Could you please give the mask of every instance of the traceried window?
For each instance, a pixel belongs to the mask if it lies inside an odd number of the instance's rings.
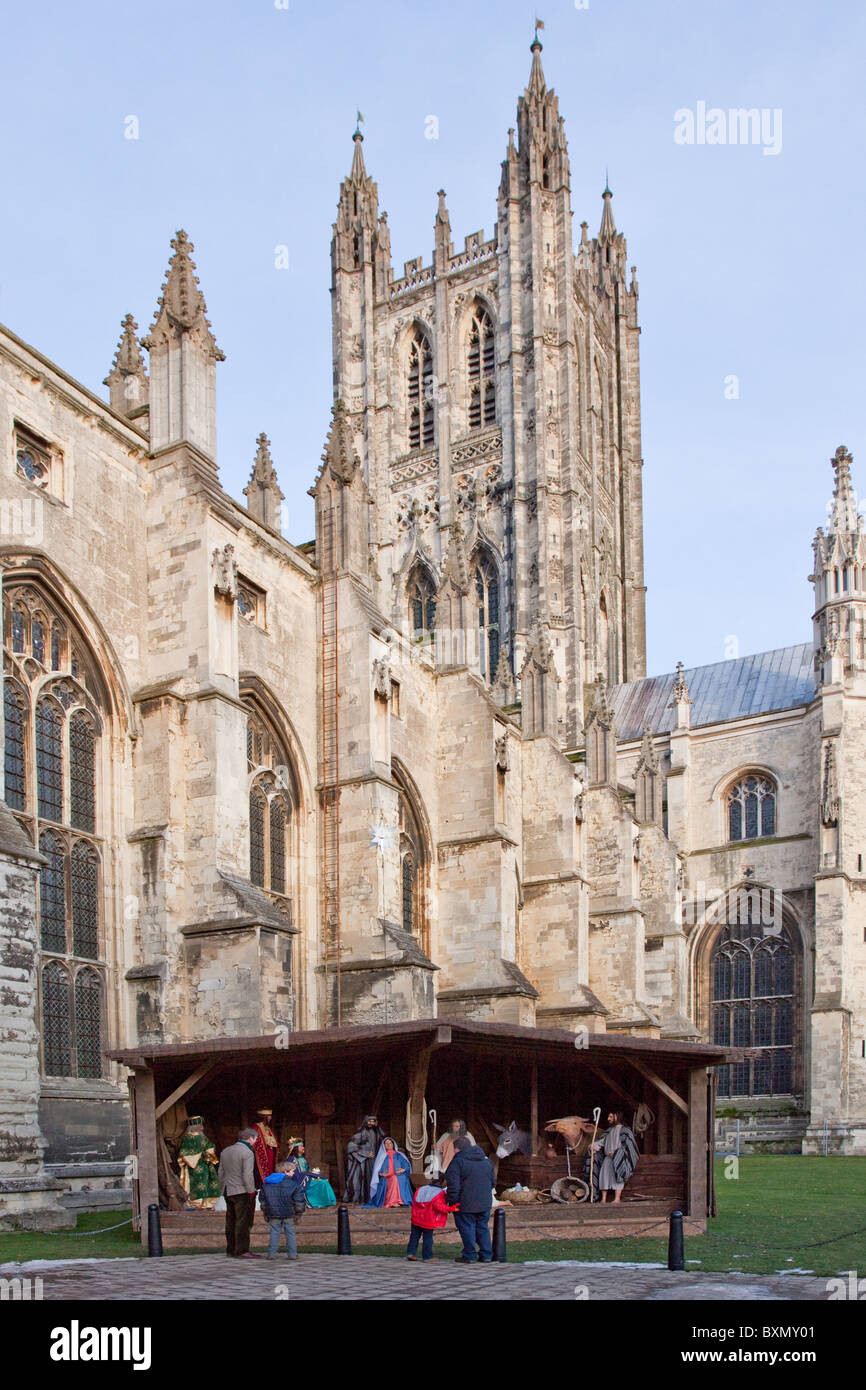
[[[495,349],[495,341],[493,327],[486,310],[480,307],[476,311],[470,324],[468,346],[469,429],[478,429],[496,422]]]
[[[474,572],[474,583],[479,633],[479,652],[481,673],[490,683],[494,680],[499,659],[500,645],[500,595],[498,574],[496,564],[489,555],[482,555],[477,560]]]
[[[250,695],[243,700],[247,708],[247,760],[249,773],[250,881],[256,886],[274,894],[289,896],[293,895],[294,842],[296,831],[294,811],[298,804],[297,784],[292,761],[273,724]]]
[[[407,849],[403,855],[401,868],[402,876],[402,921],[403,929],[409,933],[413,933],[415,929],[415,865],[411,850]]]
[[[407,790],[400,767],[393,766],[392,776],[398,788],[399,841],[401,884],[401,922],[403,929],[417,939],[423,950],[428,951],[427,912],[425,890],[428,874],[429,857],[420,817],[414,801],[414,795]]]
[[[29,482],[41,488],[47,488],[50,480],[52,460],[50,450],[47,444],[20,427],[16,430],[15,445],[17,473]]]
[[[783,922],[763,924],[759,901],[761,893],[739,893],[744,905],[736,920],[722,927],[710,960],[711,1038],[719,1046],[755,1049],[748,1059],[719,1067],[718,1090],[722,1097],[788,1095],[795,1090],[796,1003],[797,999],[797,955],[793,934]]]
[[[416,328],[409,350],[408,389],[409,449],[430,448],[434,443],[433,361],[431,344],[422,329]]]
[[[68,617],[62,617],[48,592],[36,580],[15,582],[7,577],[3,599],[6,673],[4,687],[4,764],[5,798],[23,829],[43,857],[38,884],[38,935],[43,960],[41,972],[41,1024],[43,1069],[46,1075],[94,1078],[102,1075],[103,974],[100,967],[102,930],[102,851],[97,833],[100,810],[98,756],[105,704],[104,685],[85,641]]]
[[[746,840],[776,835],[776,783],[768,777],[760,774],[750,774],[737,782],[727,793],[728,837],[730,841]]]
[[[436,596],[433,580],[425,568],[418,566],[413,572],[408,583],[410,629],[414,638],[423,638],[429,636],[435,629]]]

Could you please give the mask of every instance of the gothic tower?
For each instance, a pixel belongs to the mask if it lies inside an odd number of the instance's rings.
[[[432,260],[411,259],[394,278],[386,213],[379,214],[377,186],[366,173],[360,129],[355,132],[352,171],[342,185],[332,244],[334,395],[343,400],[372,499],[371,557],[379,606],[408,637],[426,641],[439,664],[460,660],[493,684],[503,651],[512,674],[518,674],[540,627],[546,631],[558,675],[557,736],[569,747],[581,741],[588,688],[644,676],[645,654],[637,285],[626,277],[626,243],[614,224],[610,190],[605,188],[599,235],[590,241],[584,222],[577,250],[573,240],[569,158],[557,96],[546,84],[536,33],[529,84],[518,103],[517,132],[510,131],[498,196],[498,219],[492,238],[473,232],[455,252],[444,191],[438,195]],[[471,582],[465,642],[437,639],[436,599],[446,559],[454,544],[456,522]]]

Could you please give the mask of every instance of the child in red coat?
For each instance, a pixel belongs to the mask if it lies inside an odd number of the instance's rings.
[[[417,1250],[420,1241],[422,1251],[421,1258],[423,1262],[433,1258],[433,1242],[434,1230],[444,1228],[447,1222],[448,1213],[458,1210],[458,1206],[448,1204],[443,1190],[445,1179],[441,1178],[437,1182],[420,1187],[414,1194],[411,1209],[411,1231],[407,1251],[407,1259],[414,1262],[417,1258]]]

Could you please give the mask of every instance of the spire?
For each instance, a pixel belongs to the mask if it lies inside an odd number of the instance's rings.
[[[544,22],[536,19],[535,24],[535,34],[530,50],[533,56],[530,76],[527,91],[530,96],[540,99],[545,95],[546,85],[541,58],[543,46],[539,38],[539,30],[544,28]]]
[[[284,500],[270,454],[270,442],[266,434],[262,433],[257,438],[257,450],[253,464],[249,483],[244,491],[247,501],[247,507],[250,512],[272,530],[280,531],[280,503]]]
[[[844,445],[839,445],[831,462],[835,476],[830,530],[836,533],[853,533],[860,529],[860,520],[851,475],[851,465],[853,458]]]
[[[184,230],[179,230],[171,243],[172,254],[152,325],[143,345],[150,353],[150,391],[149,410],[151,447],[154,452],[182,442],[191,445],[216,465],[216,363],[225,359],[213,336],[191,254],[194,249]]]
[[[200,288],[192,255],[194,248],[185,231],[180,229],[171,243],[172,255],[152,326],[142,345],[151,350],[170,336],[178,336],[184,333],[194,333],[205,350],[215,361],[226,360],[215,342],[207,315],[205,300]]]
[[[137,334],[138,326],[131,314],[127,314],[122,323],[121,333],[111,370],[103,382],[110,388],[110,402],[113,409],[130,418],[148,404],[148,379],[140,343]]]
[[[616,235],[616,229],[612,209],[612,194],[606,178],[606,182],[603,194],[603,210],[598,239],[602,243],[614,241]]]
[[[360,127],[363,117],[360,110],[357,114],[357,122],[353,137],[354,149],[352,166],[350,176],[350,181],[357,186],[362,186],[367,178],[362,146],[364,137]]]
[[[350,483],[361,466],[360,459],[355,448],[354,438],[343,400],[337,400],[332,409],[332,420],[322,458],[322,466],[319,477],[328,473],[341,483]]]

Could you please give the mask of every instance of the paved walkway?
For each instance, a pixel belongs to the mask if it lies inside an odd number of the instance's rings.
[[[240,1261],[209,1255],[57,1263],[39,1262],[0,1266],[0,1277],[41,1278],[44,1300],[166,1301],[302,1299],[307,1300],[542,1300],[546,1301],[603,1300],[827,1300],[827,1280],[818,1277],[680,1273],[649,1267],[632,1268],[601,1264],[528,1264],[456,1265],[450,1256],[425,1265],[382,1256],[301,1255],[297,1262],[261,1259]]]

